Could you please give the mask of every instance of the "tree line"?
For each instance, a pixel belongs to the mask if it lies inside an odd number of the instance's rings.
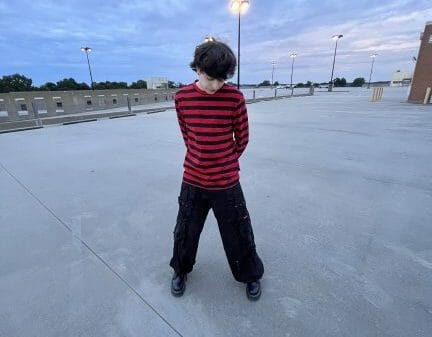
[[[364,78],[363,77],[355,78],[352,83],[347,83],[346,79],[342,77],[343,78],[335,78],[333,81],[333,86],[336,87],[344,87],[348,86],[357,87],[361,87],[366,83]],[[298,88],[308,88],[312,86],[312,84],[316,87],[324,85],[327,85],[331,82],[327,83],[328,82],[321,83],[314,83],[310,81],[305,82],[307,83],[302,83],[302,82],[295,84],[294,82],[293,85],[294,86]],[[271,84],[272,83],[268,80],[264,81],[257,85],[259,86],[270,86]],[[275,86],[279,86],[280,85],[278,81],[275,81],[273,85]]]
[[[0,93],[31,91],[57,91],[80,90],[90,90],[91,88],[88,84],[83,82],[79,83],[73,78],[66,78],[56,82],[48,82],[38,87],[33,85],[32,79],[20,74],[15,74],[11,75],[6,75],[0,78]],[[112,82],[108,81],[102,82],[93,82],[93,89],[97,90],[118,89],[147,89],[147,82],[144,80],[138,80],[129,84],[126,82]],[[349,86],[360,87],[365,84],[365,79],[361,77],[354,79],[353,83],[347,83],[346,78],[337,78],[333,80],[334,87],[344,87]],[[301,82],[294,85],[295,87],[302,88],[307,88],[312,86],[312,84],[316,87],[329,84],[327,83],[314,83],[308,80],[305,84]],[[185,85],[179,82],[168,81],[168,88],[177,88]],[[266,80],[257,85],[260,86],[270,86],[271,82]],[[276,86],[280,85],[278,81],[275,81],[273,85]]]
[[[40,86],[33,86],[33,82],[32,79],[20,74],[14,74],[12,75],[6,75],[0,78],[0,93],[31,91],[56,91],[79,90],[90,90],[91,88],[88,84],[83,82],[79,83],[73,78],[66,78],[56,82],[48,82]],[[93,82],[93,89],[97,90],[114,89],[147,89],[147,82],[144,80],[137,80],[136,82],[132,82],[129,86],[127,82],[112,82],[108,81],[102,82]],[[168,88],[175,88],[183,85],[181,82],[175,83],[172,81],[168,81]]]

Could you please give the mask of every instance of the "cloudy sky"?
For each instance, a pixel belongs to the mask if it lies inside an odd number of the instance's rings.
[[[237,39],[237,19],[229,10],[229,0],[78,0],[72,1],[54,0],[22,0],[8,1],[0,0],[0,76],[17,73],[31,77],[37,85],[71,76],[80,82],[89,82],[88,70],[84,53],[79,50],[83,44],[93,48],[90,58],[95,81],[123,81],[130,82],[154,76],[164,76],[174,81],[188,82],[195,79],[194,73],[188,68],[195,46],[201,42],[206,35],[212,35],[230,44],[236,53]],[[334,44],[330,37],[337,32],[344,35],[338,46],[335,75],[351,81],[356,77],[368,78],[370,69],[370,53],[378,53],[374,75],[374,80],[390,80],[393,72],[397,70],[413,70],[412,56],[417,56],[420,36],[426,21],[432,21],[432,0],[361,0],[357,1],[315,0],[251,0],[250,10],[242,17],[241,78],[242,83],[256,83],[271,78],[271,60],[277,61],[274,79],[285,84],[289,82],[291,67],[289,55],[294,51],[298,53],[293,82],[315,81],[324,82],[330,78]]]

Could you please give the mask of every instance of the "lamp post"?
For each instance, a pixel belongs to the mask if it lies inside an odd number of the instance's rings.
[[[237,88],[240,89],[240,34],[241,14],[243,14],[246,12],[250,5],[250,1],[248,0],[231,0],[230,5],[231,11],[234,13],[238,14],[238,50],[237,63],[238,61],[237,70]]]
[[[81,47],[81,51],[85,52],[86,54],[88,65],[91,81],[91,86],[92,90],[94,90],[93,83],[93,81],[91,69],[88,55],[88,52],[90,52],[93,50],[89,47],[88,46],[84,47]]]
[[[297,54],[296,53],[292,53],[290,56],[292,59],[291,76],[290,86],[291,90],[291,96],[293,96],[293,75],[294,63],[295,59],[297,56]]]
[[[272,66],[272,70],[271,83],[271,87],[275,86],[274,85],[274,80],[273,82],[274,76],[274,69],[276,62],[274,61],[271,62]]]
[[[336,42],[335,45],[334,55],[333,62],[331,78],[329,85],[328,90],[330,93],[333,89],[333,79],[334,71],[335,61],[337,50],[338,40],[344,36],[340,34],[335,34],[337,35],[333,35],[332,38]]]
[[[371,79],[373,71],[373,70],[375,59],[378,54],[373,54],[370,56],[372,59],[370,74],[368,85],[368,87],[366,88],[370,89]]]

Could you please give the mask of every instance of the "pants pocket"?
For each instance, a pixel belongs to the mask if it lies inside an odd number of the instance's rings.
[[[236,230],[241,248],[242,251],[247,255],[248,255],[254,252],[256,247],[255,248],[254,236],[249,213],[247,209],[245,201],[241,191],[235,194],[234,201],[235,216]]]
[[[186,197],[179,196],[178,199],[179,209],[177,217],[176,223],[173,234],[174,234],[174,242],[177,243],[182,243],[182,242],[186,236],[187,226],[188,219],[190,218],[190,212],[191,206],[189,202]]]

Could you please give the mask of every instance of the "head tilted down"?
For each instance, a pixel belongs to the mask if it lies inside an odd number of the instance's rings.
[[[203,43],[196,47],[193,61],[190,63],[190,67],[197,72],[199,79],[199,86],[208,93],[214,93],[222,87],[225,81],[233,76],[236,69],[237,62],[234,53],[228,45],[222,42],[212,39]]]

